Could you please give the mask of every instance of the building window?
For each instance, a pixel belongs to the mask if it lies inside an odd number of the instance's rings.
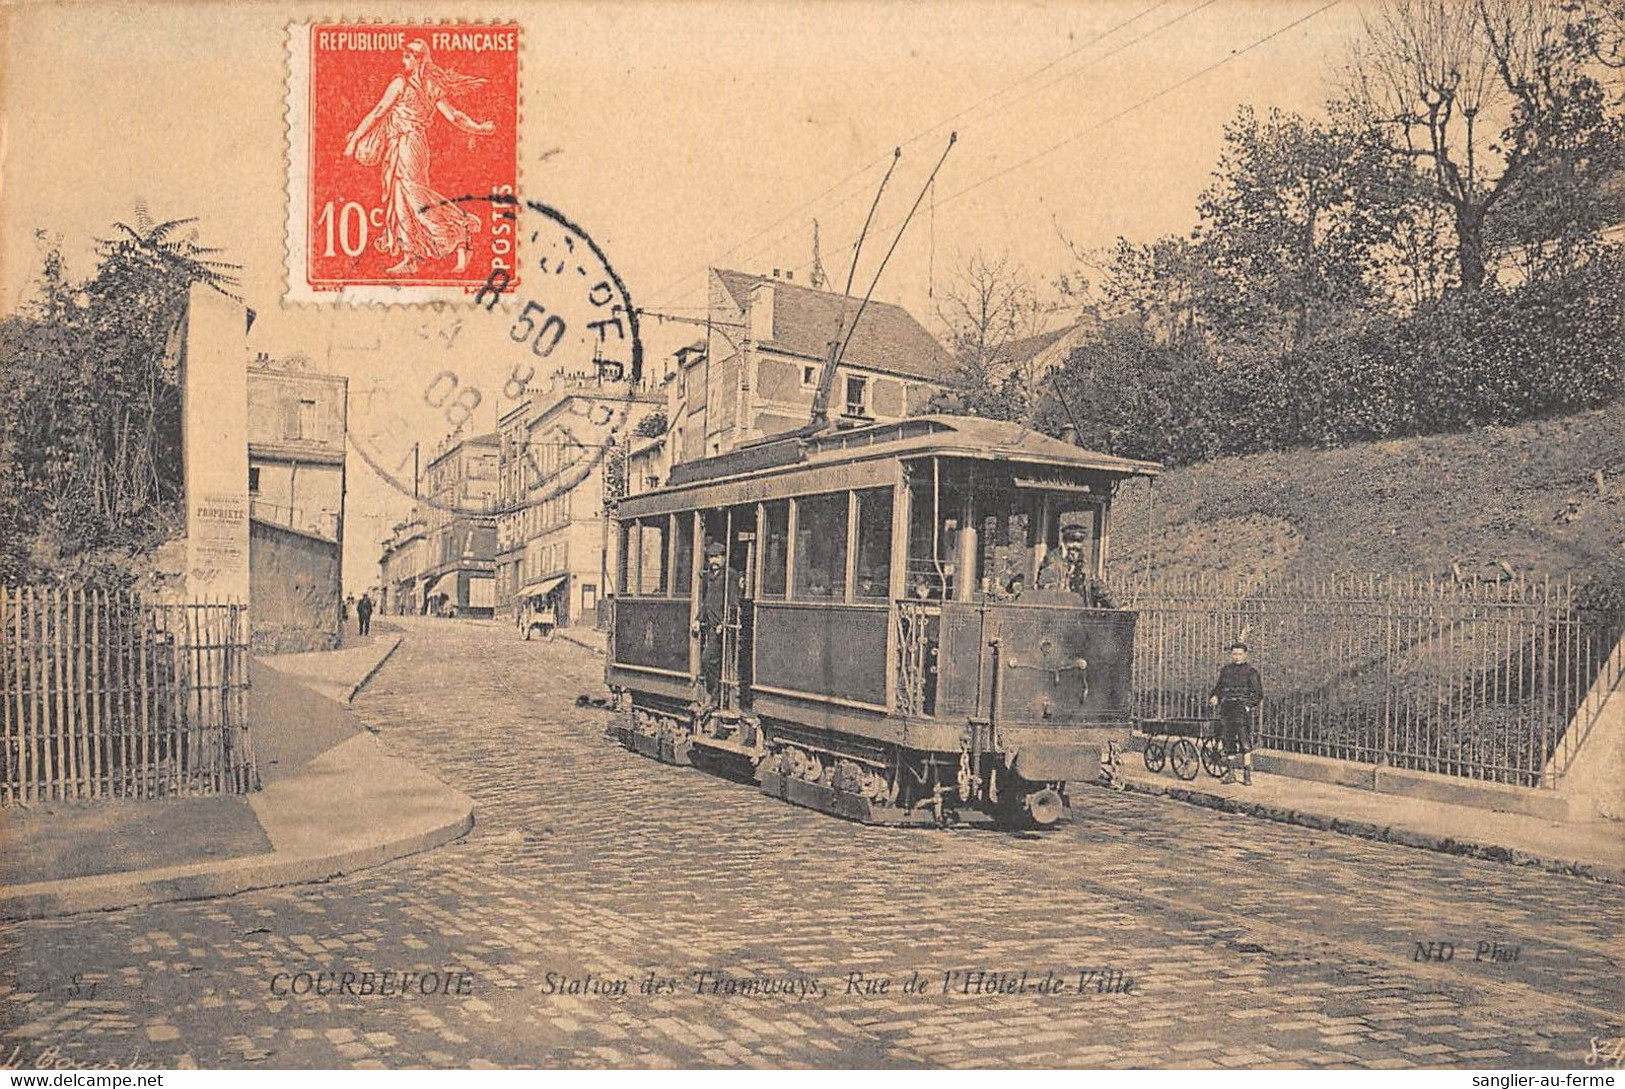
[[[249,467],[248,489],[251,494],[258,494],[260,491],[260,473],[261,471],[259,467]]]
[[[590,583],[583,583],[581,591],[583,613],[595,610],[597,605],[597,585]]]
[[[845,381],[845,404],[844,413],[849,416],[865,417],[869,415],[868,406],[868,379],[860,376],[848,376]]]
[[[317,402],[311,399],[300,399],[298,407],[298,416],[299,438],[319,441],[325,438],[320,432],[320,422],[317,413]]]
[[[816,386],[818,374],[818,365],[814,364],[803,364],[801,372],[801,385],[805,388],[812,388]]]

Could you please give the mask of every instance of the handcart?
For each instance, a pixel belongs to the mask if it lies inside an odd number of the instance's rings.
[[[1215,778],[1222,778],[1229,768],[1218,733],[1217,722],[1213,718],[1186,718],[1144,719],[1137,721],[1137,731],[1144,736],[1143,760],[1148,771],[1159,774],[1166,764],[1180,780],[1189,781],[1197,777],[1199,768]]]

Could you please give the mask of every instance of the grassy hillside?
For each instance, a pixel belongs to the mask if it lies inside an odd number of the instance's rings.
[[[1494,571],[1498,561],[1527,576],[1625,583],[1625,402],[1570,417],[1454,434],[1365,444],[1331,451],[1294,451],[1220,460],[1170,472],[1151,489],[1139,481],[1120,492],[1114,523],[1112,567],[1119,577],[1147,570],[1274,578],[1357,574],[1449,576],[1453,562],[1468,570]]]

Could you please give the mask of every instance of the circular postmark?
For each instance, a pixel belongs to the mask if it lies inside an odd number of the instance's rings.
[[[662,398],[643,384],[643,350],[636,311],[625,285],[600,246],[580,226],[550,205],[502,193],[461,199],[460,203],[489,203],[495,260],[484,285],[471,296],[471,305],[424,309],[418,331],[433,362],[406,380],[422,389],[389,391],[411,410],[376,412],[349,433],[351,448],[383,481],[421,505],[452,514],[492,517],[519,512],[565,494],[594,472],[604,471],[612,493],[625,466],[614,455],[625,456],[639,412],[653,411]],[[488,321],[503,329],[498,350],[457,351],[469,324]],[[479,463],[441,471],[440,464],[460,447]],[[480,434],[474,424],[477,414],[488,420],[494,406],[497,432]]]

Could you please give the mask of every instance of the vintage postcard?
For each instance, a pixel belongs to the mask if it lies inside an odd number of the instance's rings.
[[[14,1084],[184,1084],[225,1071],[493,1070],[1073,1070],[1433,1070],[1488,1086],[1612,1086],[1625,1051],[1625,12],[1617,0],[1116,0],[1065,2],[211,3],[127,0],[0,7],[0,1064]]]

